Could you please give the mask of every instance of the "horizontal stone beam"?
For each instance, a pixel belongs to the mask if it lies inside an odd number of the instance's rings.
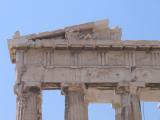
[[[113,90],[100,90],[92,88],[93,89],[88,89],[86,92],[86,97],[87,101],[89,101],[91,103],[112,103],[115,98],[115,91]],[[153,102],[160,102],[160,90],[150,90],[146,88],[147,89],[142,89],[140,96],[140,100],[143,101],[148,102],[152,101]]]
[[[54,49],[61,50],[98,50],[96,49],[103,50],[122,50],[126,50],[147,51],[160,49],[160,42],[158,41],[116,41],[98,40],[59,40],[49,39],[32,41],[28,41],[28,39],[25,39],[25,38],[21,40],[14,39],[9,42],[10,55],[12,60],[12,61],[16,61],[16,57],[15,57],[17,49],[18,50],[32,50],[30,49],[36,50],[41,49],[46,50],[44,49],[56,50]]]

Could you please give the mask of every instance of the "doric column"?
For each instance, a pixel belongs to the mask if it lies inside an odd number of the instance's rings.
[[[119,86],[117,90],[116,89],[116,93],[115,97],[116,95],[115,99],[117,100],[114,100],[113,105],[115,109],[116,120],[142,120],[141,111],[140,99],[139,96],[141,87],[142,87],[140,83],[138,86],[135,86],[135,84],[130,84],[126,86],[125,85],[123,86]]]
[[[88,105],[86,101],[85,102],[85,97],[84,90],[82,85],[77,85],[78,84],[74,85],[68,86],[63,87],[63,91],[65,95],[65,120],[88,120]]]
[[[17,111],[16,120],[39,120],[43,119],[41,117],[41,92],[39,87],[25,87],[24,85],[20,84],[19,85],[15,85],[15,92],[17,96]]]

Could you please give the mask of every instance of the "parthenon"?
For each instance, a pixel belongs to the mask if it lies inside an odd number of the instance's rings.
[[[12,39],[10,39],[8,44],[12,63],[16,64],[16,80],[14,88],[14,91],[17,96],[17,111],[16,120],[42,120],[41,103],[42,105],[42,90],[52,90],[59,89],[65,97],[65,120],[88,120],[88,103],[111,103],[115,111],[115,120],[142,120],[140,101],[160,101],[160,41],[136,40],[121,40],[121,27],[109,28],[107,19],[99,21],[76,25],[53,31],[45,32],[37,34],[33,34],[22,36],[17,30]]]

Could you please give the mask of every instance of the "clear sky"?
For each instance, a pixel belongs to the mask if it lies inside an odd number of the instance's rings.
[[[13,87],[15,79],[15,66],[11,64],[7,44],[7,39],[12,37],[13,33],[17,30],[20,30],[22,34],[38,33],[39,32],[52,30],[75,24],[83,23],[93,21],[104,19],[109,19],[111,27],[118,25],[123,29],[123,39],[138,40],[160,40],[160,0],[0,0],[0,54],[1,58],[0,63],[0,120],[15,120],[16,112],[16,98],[13,93]],[[43,94],[43,120],[64,120],[64,97],[60,95],[60,91],[44,91]],[[114,120],[114,111],[111,105],[101,104],[93,104],[89,106],[89,120]],[[144,103],[144,108],[145,120],[160,120],[160,110],[156,110],[157,103]]]

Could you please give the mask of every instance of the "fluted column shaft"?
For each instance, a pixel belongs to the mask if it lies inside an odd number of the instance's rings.
[[[88,104],[85,102],[85,98],[83,90],[81,88],[77,88],[69,87],[65,92],[65,120],[88,120]]]
[[[16,120],[41,120],[41,93],[39,88],[37,88],[31,87],[33,88],[21,89],[18,91],[16,92],[18,93],[17,96],[17,111]]]
[[[115,115],[116,120],[142,120],[141,111],[140,99],[138,94],[127,91],[124,91],[119,94],[120,100],[120,104],[116,106],[115,107],[115,113],[116,117]]]

